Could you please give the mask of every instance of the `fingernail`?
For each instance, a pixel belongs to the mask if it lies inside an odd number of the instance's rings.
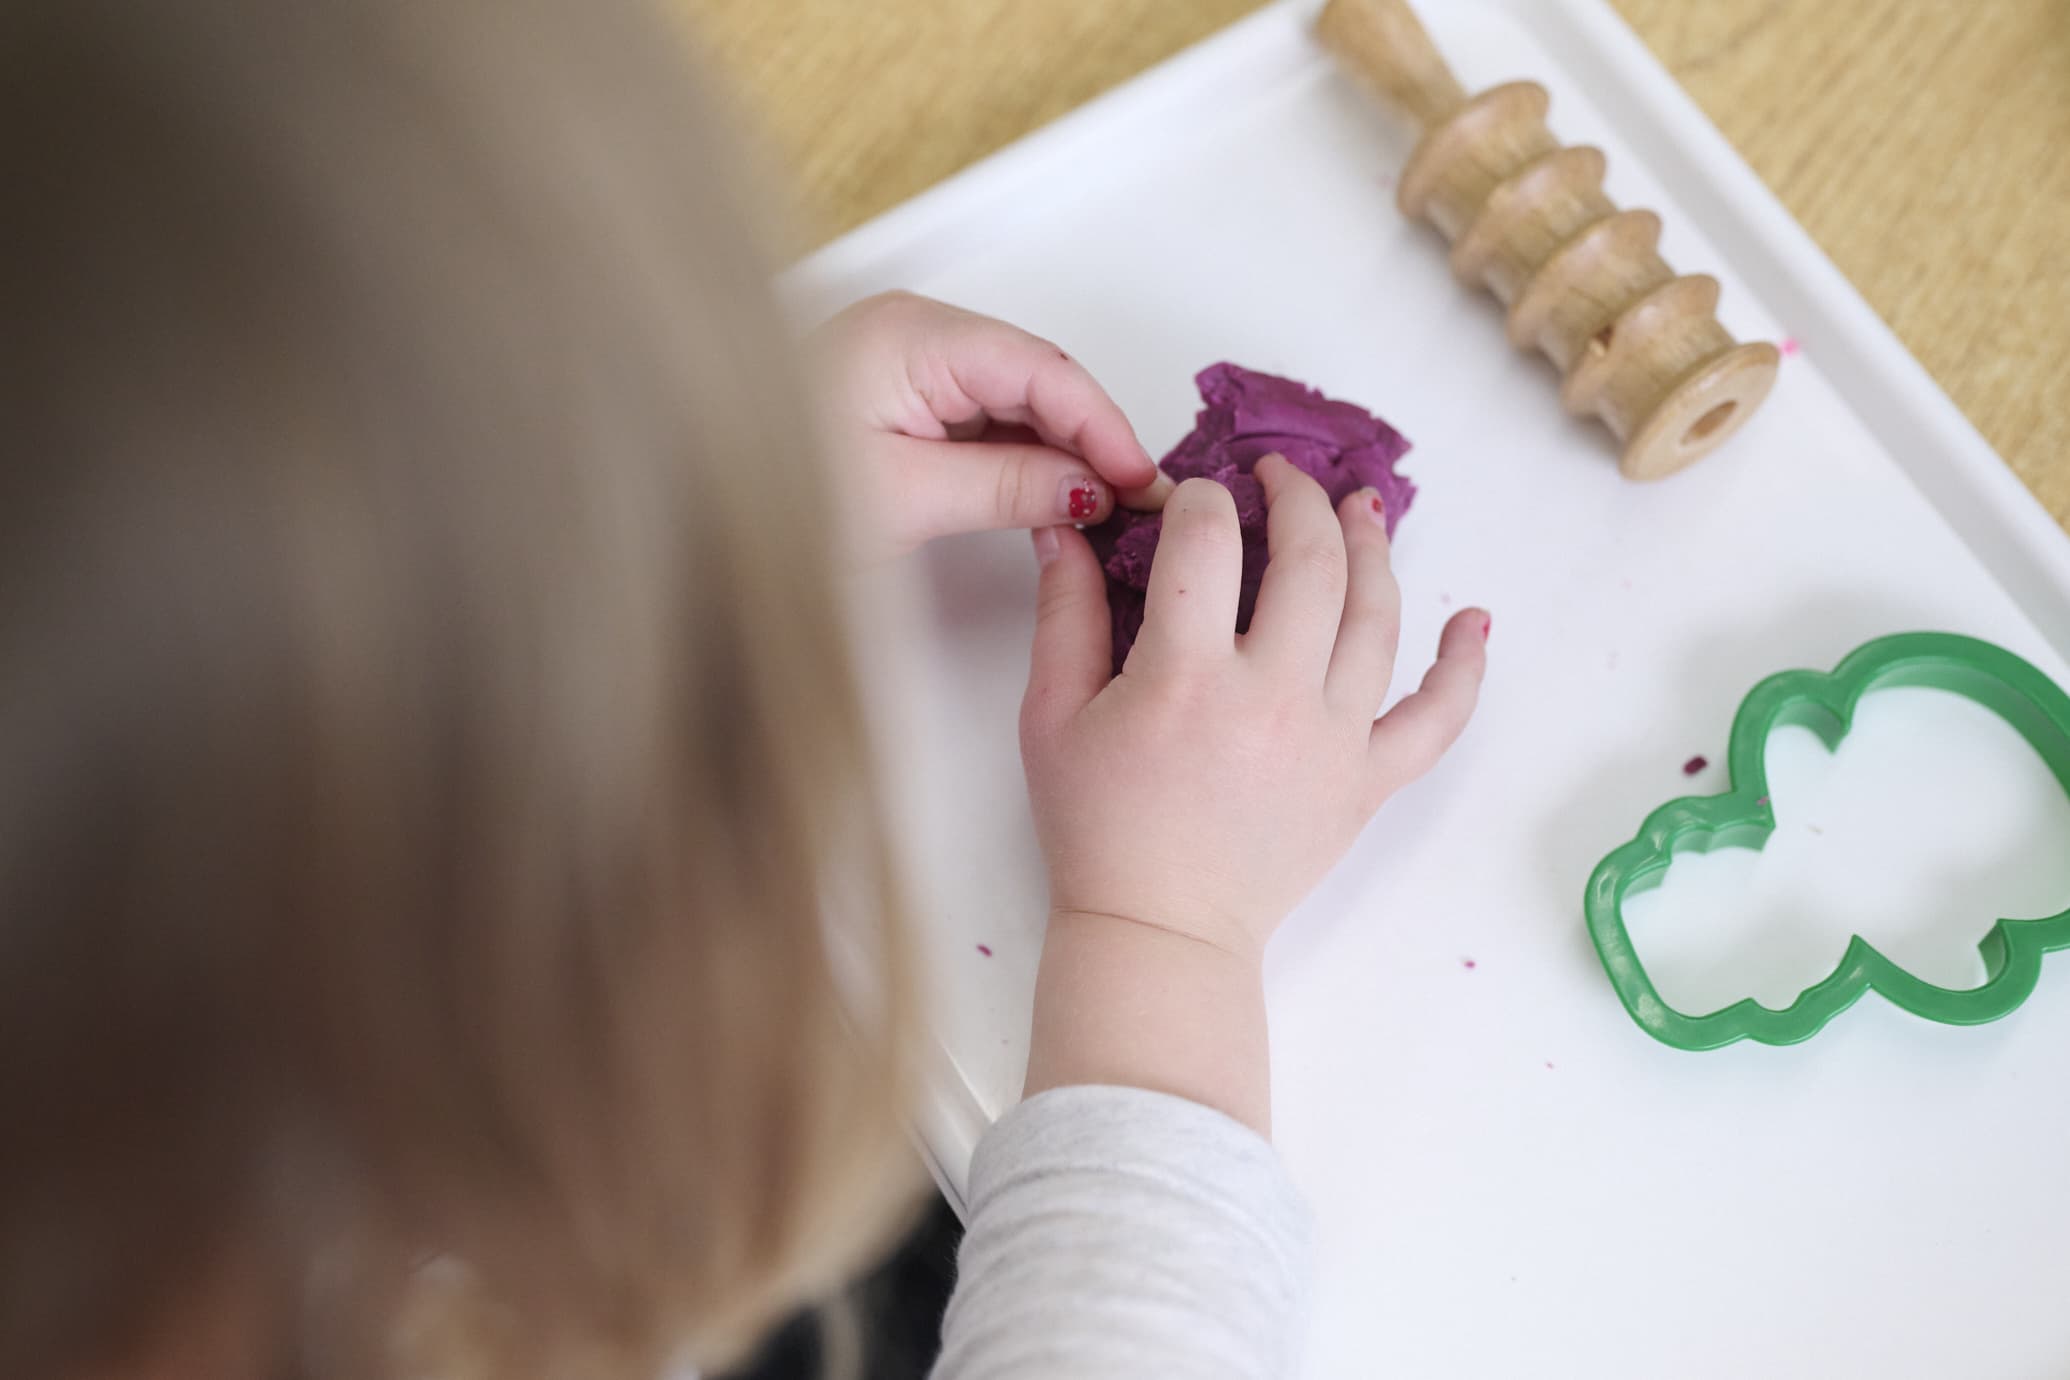
[[[1492,615],[1484,612],[1482,620],[1482,634],[1485,643],[1489,638],[1492,628]]]
[[[1060,484],[1060,511],[1073,522],[1088,521],[1098,513],[1102,499],[1101,489],[1096,480],[1080,477],[1067,477]]]
[[[1386,517],[1385,503],[1376,489],[1366,488],[1360,491],[1364,498],[1367,511],[1370,517],[1384,526]]]
[[[1060,553],[1060,539],[1056,530],[1051,527],[1034,528],[1031,537],[1036,558],[1039,568],[1046,568],[1054,562]]]
[[[1122,506],[1139,511],[1158,511],[1163,508],[1172,491],[1176,488],[1176,480],[1160,470],[1152,483],[1139,489],[1120,492],[1117,496],[1117,502]]]

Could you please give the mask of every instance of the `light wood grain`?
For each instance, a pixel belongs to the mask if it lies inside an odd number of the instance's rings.
[[[1330,0],[1316,22],[1316,35],[1391,113],[1416,125],[1421,136],[1397,177],[1398,206],[1409,217],[1427,219],[1453,244],[1451,265],[1461,280],[1486,286],[1510,311],[1511,340],[1534,341],[1566,374],[1560,397],[1570,412],[1597,415],[1625,445],[1618,464],[1628,479],[1657,479],[1677,472],[1720,446],[1757,411],[1776,377],[1781,355],[1771,342],[1737,343],[1716,318],[1719,282],[1707,274],[1677,277],[1656,250],[1659,219],[1647,210],[1620,214],[1602,189],[1606,157],[1592,146],[1563,147],[1546,122],[1550,93],[1536,81],[1507,80],[1466,98],[1406,0]]]
[[[1615,0],[1611,1],[2059,520],[2070,521],[2070,0]],[[829,239],[1255,8],[1255,0],[672,0],[701,36],[784,166],[808,240]]]

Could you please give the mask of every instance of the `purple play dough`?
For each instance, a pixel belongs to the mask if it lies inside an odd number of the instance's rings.
[[[1320,482],[1334,504],[1366,485],[1381,494],[1390,536],[1412,502],[1416,487],[1394,467],[1410,444],[1388,424],[1353,404],[1332,400],[1296,381],[1247,370],[1227,362],[1210,365],[1195,378],[1205,405],[1197,415],[1195,428],[1160,462],[1163,470],[1177,480],[1204,476],[1225,485],[1235,498],[1243,541],[1242,584],[1235,632],[1247,630],[1268,560],[1263,489],[1251,472],[1258,459],[1276,451]],[[1150,568],[1163,523],[1160,514],[1117,509],[1109,520],[1086,531],[1106,573],[1112,619],[1114,666],[1118,674],[1143,622]]]

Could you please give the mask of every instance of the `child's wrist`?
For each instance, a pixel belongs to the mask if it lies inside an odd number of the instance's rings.
[[[1142,949],[1164,952],[1166,943],[1207,951],[1247,970],[1262,969],[1263,940],[1254,936],[1255,929],[1222,912],[1209,908],[1169,904],[1157,909],[1105,910],[1071,906],[1052,906],[1048,922],[1052,934],[1059,929],[1130,934],[1142,942]],[[1201,959],[1207,955],[1192,951],[1190,958]]]
[[[1269,1135],[1269,1081],[1260,946],[1231,937],[1105,912],[1062,907],[1052,913],[1038,981],[1026,1092],[1030,1095],[1055,1087],[1090,1084],[1136,1087],[1175,1095],[1213,1107]]]

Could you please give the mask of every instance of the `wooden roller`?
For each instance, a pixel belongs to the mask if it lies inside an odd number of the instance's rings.
[[[1572,413],[1597,415],[1624,444],[1620,467],[1629,479],[1653,479],[1675,472],[1716,448],[1749,418],[1770,391],[1781,356],[1769,342],[1737,343],[1716,319],[1719,284],[1708,275],[1676,275],[1656,252],[1661,221],[1649,210],[1619,210],[1601,191],[1606,159],[1598,148],[1559,145],[1544,123],[1549,94],[1536,83],[1513,81],[1468,98],[1404,0],[1331,0],[1318,21],[1318,35],[1348,69],[1422,131],[1397,184],[1402,213],[1429,220],[1452,243],[1451,264],[1460,279],[1485,286],[1509,309],[1509,336],[1515,344],[1538,346],[1565,375],[1561,401]]]

